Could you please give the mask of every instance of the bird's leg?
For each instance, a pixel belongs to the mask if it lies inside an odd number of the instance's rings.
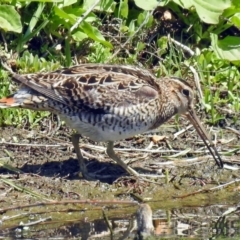
[[[126,170],[129,174],[134,176],[139,177],[139,174],[133,169],[123,162],[117,155],[114,151],[113,148],[113,142],[111,141],[109,141],[107,147],[107,152],[108,156],[118,163],[122,168]]]
[[[72,143],[74,147],[78,160],[80,168],[80,172],[81,171],[84,178],[91,180],[94,178],[90,176],[88,172],[87,168],[85,164],[85,162],[79,147],[79,139],[81,135],[76,133],[72,135]]]

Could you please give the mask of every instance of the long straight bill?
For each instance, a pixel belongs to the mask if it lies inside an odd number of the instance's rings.
[[[223,163],[221,158],[216,148],[213,143],[208,136],[205,130],[201,124],[200,121],[196,115],[193,109],[191,109],[185,114],[186,116],[193,125],[203,141],[216,162],[217,165],[221,168],[223,168]]]

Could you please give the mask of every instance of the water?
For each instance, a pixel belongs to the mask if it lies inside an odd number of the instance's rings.
[[[104,214],[108,217],[104,219],[101,208],[99,208],[99,214],[97,218],[92,220],[88,219],[87,213],[81,213],[77,212],[71,213],[59,213],[62,215],[66,214],[72,216],[65,221],[62,218],[58,220],[49,217],[44,221],[40,221],[45,219],[42,214],[28,215],[28,226],[24,226],[20,227],[21,217],[15,222],[11,224],[11,219],[6,220],[6,215],[2,220],[0,227],[0,239],[80,239],[84,240],[91,239],[141,239],[137,233],[143,231],[143,239],[240,239],[240,206],[228,205],[221,205],[217,205],[192,207],[165,209],[153,209],[140,205],[132,212],[128,212],[124,211],[120,213],[119,209],[104,210]],[[146,217],[146,221],[151,221],[154,228],[153,232],[142,229],[138,229],[136,216],[140,217],[142,222]],[[152,210],[152,218],[149,217]],[[147,224],[141,226],[152,226]],[[142,208],[140,212],[138,208]],[[48,216],[52,214],[48,212]],[[78,220],[76,216],[80,218]]]

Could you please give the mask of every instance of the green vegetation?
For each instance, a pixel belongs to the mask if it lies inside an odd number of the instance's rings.
[[[200,1],[194,0],[167,0],[163,1],[151,0],[55,0],[38,0],[30,1],[19,0],[13,1],[5,0],[0,3],[0,39],[1,43],[0,47],[1,55],[7,56],[9,65],[17,72],[26,73],[55,70],[61,66],[68,66],[84,62],[94,62],[138,65],[152,70],[157,76],[174,75],[185,78],[195,87],[196,73],[199,77],[203,96],[198,95],[198,99],[205,110],[208,122],[212,124],[219,124],[220,120],[228,117],[235,121],[239,118],[240,102],[239,96],[240,84],[239,78],[240,52],[240,29],[240,2],[236,0],[204,0]],[[24,110],[0,109],[0,125],[19,125],[26,124],[33,127],[49,113],[38,113]],[[0,68],[0,98],[15,90],[15,85],[9,82],[6,71]]]

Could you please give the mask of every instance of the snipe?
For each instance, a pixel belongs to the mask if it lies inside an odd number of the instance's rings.
[[[87,178],[93,176],[87,171],[82,154],[79,148],[79,140],[80,134],[88,137],[94,141],[99,141],[108,142],[107,149],[107,154],[131,175],[140,176],[137,172],[125,164],[115,153],[113,149],[113,142],[139,134],[158,127],[176,114],[184,114],[191,122],[209,150],[219,167],[223,168],[223,163],[215,147],[207,135],[196,115],[193,108],[193,91],[186,81],[175,77],[167,77],[160,79],[156,79],[149,71],[134,67],[129,66],[98,64],[84,64],[68,68],[64,68],[54,72],[22,75],[11,73],[12,79],[21,84],[20,89],[14,94],[0,100],[0,108],[19,107],[28,109],[49,111],[59,115],[69,126],[78,132],[72,136],[72,142],[78,158],[82,174]]]

